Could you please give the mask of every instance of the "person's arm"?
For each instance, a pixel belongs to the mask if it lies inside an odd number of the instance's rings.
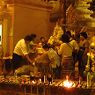
[[[63,45],[62,43],[58,51],[58,54],[61,55],[63,50]]]
[[[74,42],[74,50],[78,51],[79,50],[79,46],[77,42],[74,40],[73,44]]]
[[[84,45],[85,49],[83,56],[84,54],[84,56],[88,54],[86,53],[89,52],[89,42],[87,40]]]
[[[24,44],[21,46],[21,50],[23,54],[23,55],[27,60],[29,63],[33,65],[33,62],[35,61],[31,60],[31,58],[29,56],[29,52],[28,52],[26,44]]]
[[[34,62],[34,60],[31,60],[28,54],[26,54],[25,57],[28,61],[30,64],[35,65]]]

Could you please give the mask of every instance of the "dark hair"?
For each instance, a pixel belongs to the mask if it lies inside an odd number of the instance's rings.
[[[62,42],[68,43],[69,41],[70,43],[70,38],[66,33],[62,35],[61,38]]]
[[[67,33],[71,38],[71,32],[70,31],[66,31],[66,35]]]
[[[33,34],[25,36],[24,40],[25,39],[27,41],[31,41],[35,39],[36,38],[36,34]]]
[[[44,44],[43,47],[45,49],[49,49],[50,47],[50,45],[48,44]]]
[[[86,32],[82,32],[81,31],[80,36],[83,36],[86,40],[88,37],[88,36]]]
[[[36,34],[32,34],[30,35],[34,40],[36,38]]]
[[[44,39],[46,38],[42,36],[41,38],[40,36],[40,40]]]

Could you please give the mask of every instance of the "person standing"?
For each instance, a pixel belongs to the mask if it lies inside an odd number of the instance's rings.
[[[83,73],[85,69],[85,67],[87,63],[87,54],[89,51],[89,42],[87,38],[88,38],[88,36],[86,32],[81,32],[80,35],[79,47],[78,56],[78,62],[79,76],[82,77],[84,80],[84,74]]]
[[[70,38],[70,42],[69,42],[73,48],[73,55],[74,65],[77,61],[77,54],[79,50],[79,46],[77,42],[74,37],[74,35],[72,35],[71,31],[66,31],[66,35],[67,33]]]
[[[78,56],[79,47],[78,43],[75,38],[75,37],[74,33],[73,35],[71,31],[66,31],[66,34],[68,34],[70,38],[70,42],[69,43],[73,48],[72,57],[73,55],[74,67],[74,71],[73,75],[76,76],[75,71],[76,65],[78,61],[77,54]],[[74,78],[76,78],[75,76]]]
[[[58,49],[58,53],[61,57],[61,78],[65,78],[67,75],[71,77],[73,73],[74,67],[73,63],[74,65],[73,60],[72,54],[73,50],[73,49],[72,45],[69,43],[70,41],[69,37],[70,38],[67,34],[63,34],[61,40],[62,38],[62,42],[63,42],[60,46],[59,51]]]

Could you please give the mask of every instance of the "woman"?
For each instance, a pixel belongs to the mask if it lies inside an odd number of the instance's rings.
[[[59,51],[58,49],[58,53],[61,57],[62,58],[61,63],[62,70],[61,71],[61,78],[63,78],[67,75],[71,76],[72,73],[73,75],[73,67],[74,69],[73,60],[72,54],[73,50],[73,47],[70,45],[69,40],[69,36],[67,34],[63,34],[61,39],[63,43],[61,45]],[[64,75],[65,75],[65,76],[64,77]]]

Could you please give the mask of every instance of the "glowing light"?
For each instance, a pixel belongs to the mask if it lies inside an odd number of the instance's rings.
[[[94,41],[93,43],[92,41],[91,46],[93,46],[94,48],[95,44]]]
[[[75,83],[69,80],[69,76],[67,74],[66,76],[66,80],[64,81],[62,81],[64,82],[60,85],[68,88],[75,87]]]
[[[33,79],[32,83],[35,84],[36,83]]]
[[[73,82],[67,80],[63,82],[63,86],[68,88],[72,87]]]

